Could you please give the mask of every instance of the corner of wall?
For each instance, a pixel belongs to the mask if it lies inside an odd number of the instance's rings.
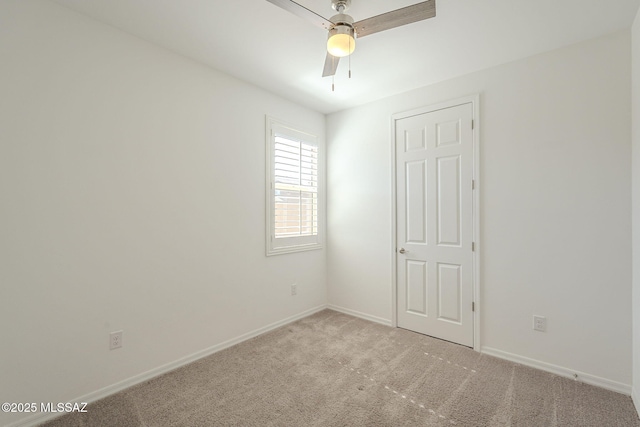
[[[632,138],[631,142],[632,148],[632,353],[632,400],[640,417],[640,120],[637,116],[640,112],[640,57],[640,10],[638,10],[631,31],[631,61],[632,91],[631,95],[632,103]]]

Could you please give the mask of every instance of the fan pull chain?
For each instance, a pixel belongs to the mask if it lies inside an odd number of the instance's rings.
[[[351,79],[351,54],[349,54],[348,61],[348,78]],[[349,50],[351,53],[351,38],[349,38]]]
[[[334,74],[332,74],[332,92],[336,91],[335,90],[335,84],[334,86],[335,80],[335,71]],[[335,57],[333,56],[331,57],[332,63],[332,68],[335,70]]]

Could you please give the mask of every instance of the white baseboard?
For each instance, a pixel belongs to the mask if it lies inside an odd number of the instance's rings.
[[[634,385],[632,388],[632,400],[634,404],[639,417],[640,417],[640,385]]]
[[[127,379],[77,398],[64,401],[73,402],[84,402],[91,403],[158,376],[235,345],[247,340],[326,309],[327,305],[322,305],[273,323],[237,337],[184,357],[175,361],[158,367]],[[38,413],[6,425],[6,427],[31,427],[63,415],[59,413]]]
[[[390,320],[371,315],[353,310],[334,305],[328,304],[326,308],[346,314],[350,315],[381,324],[388,326],[392,326],[392,322]]]
[[[540,361],[489,347],[482,347],[481,352],[485,354],[507,360],[527,366],[535,368],[555,374],[564,377],[575,379],[574,374],[577,374],[577,381],[596,386],[627,395],[631,395],[632,389],[631,385],[626,384],[610,380],[582,372]]]

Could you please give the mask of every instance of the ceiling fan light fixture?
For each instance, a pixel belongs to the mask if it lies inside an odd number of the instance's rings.
[[[355,35],[353,27],[346,25],[337,25],[329,31],[329,37],[327,43],[327,51],[332,55],[336,57],[344,57],[352,54],[355,49]]]
[[[266,0],[310,22],[328,32],[327,51],[322,76],[326,77],[335,75],[340,58],[351,55],[355,49],[355,39],[357,34],[358,39],[362,37],[431,18],[436,17],[436,0],[413,0],[420,2],[355,22],[351,16],[345,13],[350,7],[352,0],[330,0],[333,8],[338,14],[328,19],[298,3],[299,0]]]

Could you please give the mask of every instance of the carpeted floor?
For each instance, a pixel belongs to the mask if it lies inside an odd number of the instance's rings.
[[[46,427],[97,426],[449,426],[510,426],[545,427],[549,426],[640,427],[640,423],[630,397],[481,354],[464,347],[404,330],[384,326],[328,310],[316,314],[207,357],[177,370],[138,385],[88,406],[88,413],[71,414],[47,423]]]

